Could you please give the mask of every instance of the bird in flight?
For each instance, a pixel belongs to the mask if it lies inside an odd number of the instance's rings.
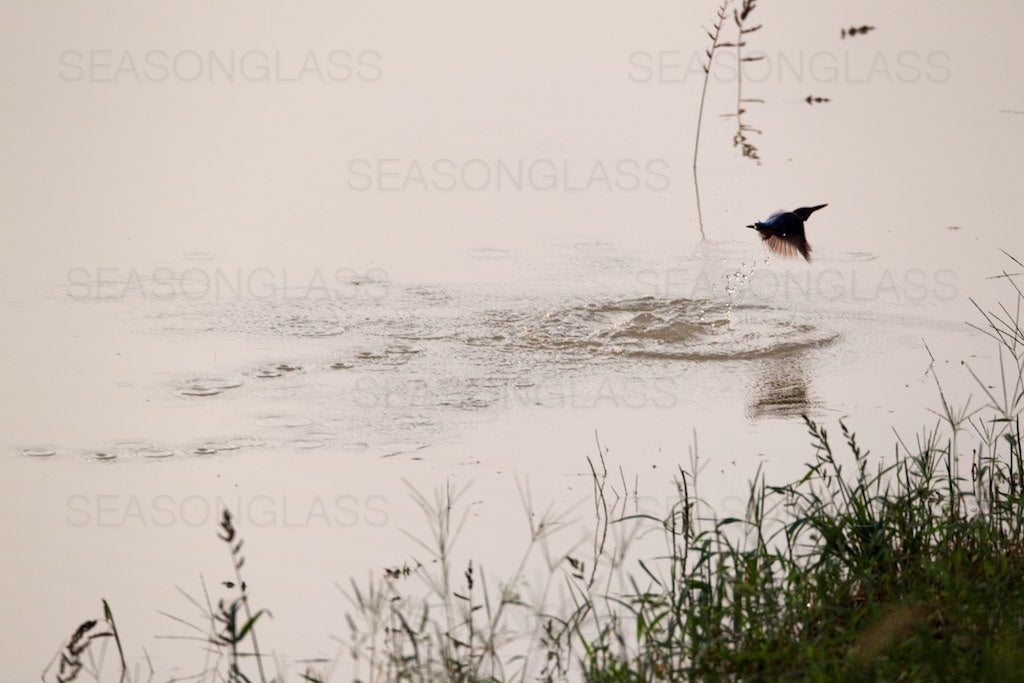
[[[745,227],[756,229],[772,253],[785,257],[794,257],[801,254],[809,263],[811,259],[811,247],[806,238],[804,224],[811,214],[828,205],[823,204],[815,206],[798,208],[790,212],[780,211],[773,214],[764,221],[756,222]]]

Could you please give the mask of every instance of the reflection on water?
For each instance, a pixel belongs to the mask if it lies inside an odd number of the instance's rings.
[[[746,409],[747,416],[754,419],[798,417],[811,411],[816,404],[811,395],[807,369],[808,359],[803,351],[765,359],[758,362],[750,386]]]

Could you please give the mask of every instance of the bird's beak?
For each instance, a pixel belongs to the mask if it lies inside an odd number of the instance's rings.
[[[756,225],[748,225],[744,227],[755,229],[756,229]]]

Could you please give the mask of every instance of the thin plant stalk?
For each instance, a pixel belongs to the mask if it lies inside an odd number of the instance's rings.
[[[748,138],[748,133],[760,134],[761,131],[744,123],[743,116],[746,112],[746,106],[751,103],[762,103],[763,100],[752,98],[743,98],[743,64],[764,59],[764,55],[750,56],[744,56],[743,50],[746,46],[746,36],[760,29],[761,25],[748,26],[748,20],[751,14],[756,8],[757,0],[741,0],[741,5],[734,13],[734,19],[737,30],[737,36],[735,44],[737,61],[737,83],[736,118],[737,128],[733,138],[733,145],[741,147],[743,156],[761,164],[758,148]],[[721,47],[728,45],[723,43]]]
[[[705,236],[700,199],[699,185],[697,171],[702,125],[707,92],[710,78],[710,73],[715,53],[720,45],[721,31],[725,20],[726,12],[731,0],[724,0],[717,12],[716,19],[712,30],[706,32],[711,40],[711,45],[705,51],[707,61],[703,68],[705,74],[701,91],[695,135],[693,161],[692,165],[697,209],[700,232],[703,240]]]

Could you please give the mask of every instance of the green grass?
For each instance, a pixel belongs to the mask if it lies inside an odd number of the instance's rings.
[[[935,375],[939,401],[936,424],[910,443],[898,438],[894,458],[884,465],[865,451],[848,425],[839,421],[837,433],[805,417],[812,456],[799,480],[772,486],[760,470],[751,485],[746,515],[721,519],[698,497],[696,446],[689,471],[678,469],[675,504],[664,517],[624,513],[629,486],[609,475],[602,448],[589,464],[593,486],[593,532],[585,543],[558,545],[568,517],[536,510],[525,487],[521,491],[530,532],[521,560],[496,582],[477,564],[455,566],[455,544],[465,518],[460,493],[445,487],[432,498],[412,492],[428,523],[419,561],[387,569],[365,584],[348,583],[345,647],[339,661],[307,670],[302,680],[545,680],[640,681],[683,680],[1013,680],[1024,670],[1024,475],[1020,419],[1024,406],[1024,335],[1020,316],[1024,295],[1009,276],[1016,300],[982,315],[981,329],[998,347],[998,373],[984,381],[968,367],[984,394],[983,405],[951,404]],[[220,529],[232,559],[234,597],[209,608],[210,628],[204,646],[220,654],[210,662],[215,681],[281,680],[281,674],[264,669],[255,633],[264,610],[250,610],[248,590],[241,576],[241,544],[227,516]],[[62,670],[77,676],[84,652],[105,635],[88,622],[74,632],[64,650],[73,661]],[[654,533],[664,539],[663,552],[636,554],[637,541]],[[126,680],[123,655],[109,680]],[[105,613],[110,635],[118,636],[109,607]],[[541,581],[528,578],[538,565],[545,569]]]
[[[802,480],[783,486],[755,485],[747,519],[726,519],[696,531],[683,516],[665,525],[672,543],[667,573],[645,572],[617,602],[628,617],[629,631],[610,618],[597,635],[569,622],[567,628],[580,641],[579,667],[590,680],[637,680],[746,678],[855,679],[975,679],[1023,669],[1024,649],[1021,629],[1024,604],[1024,560],[1021,543],[1019,422],[1007,434],[1005,463],[990,463],[980,476],[993,479],[992,493],[980,509],[972,510],[968,501],[978,500],[954,474],[948,450],[931,440],[920,452],[904,455],[889,467],[871,470],[852,433],[842,428],[850,461],[845,471],[824,428],[806,420],[817,454]],[[764,512],[773,505],[785,506],[792,519],[770,531]],[[731,529],[753,532],[754,542],[740,546]]]

